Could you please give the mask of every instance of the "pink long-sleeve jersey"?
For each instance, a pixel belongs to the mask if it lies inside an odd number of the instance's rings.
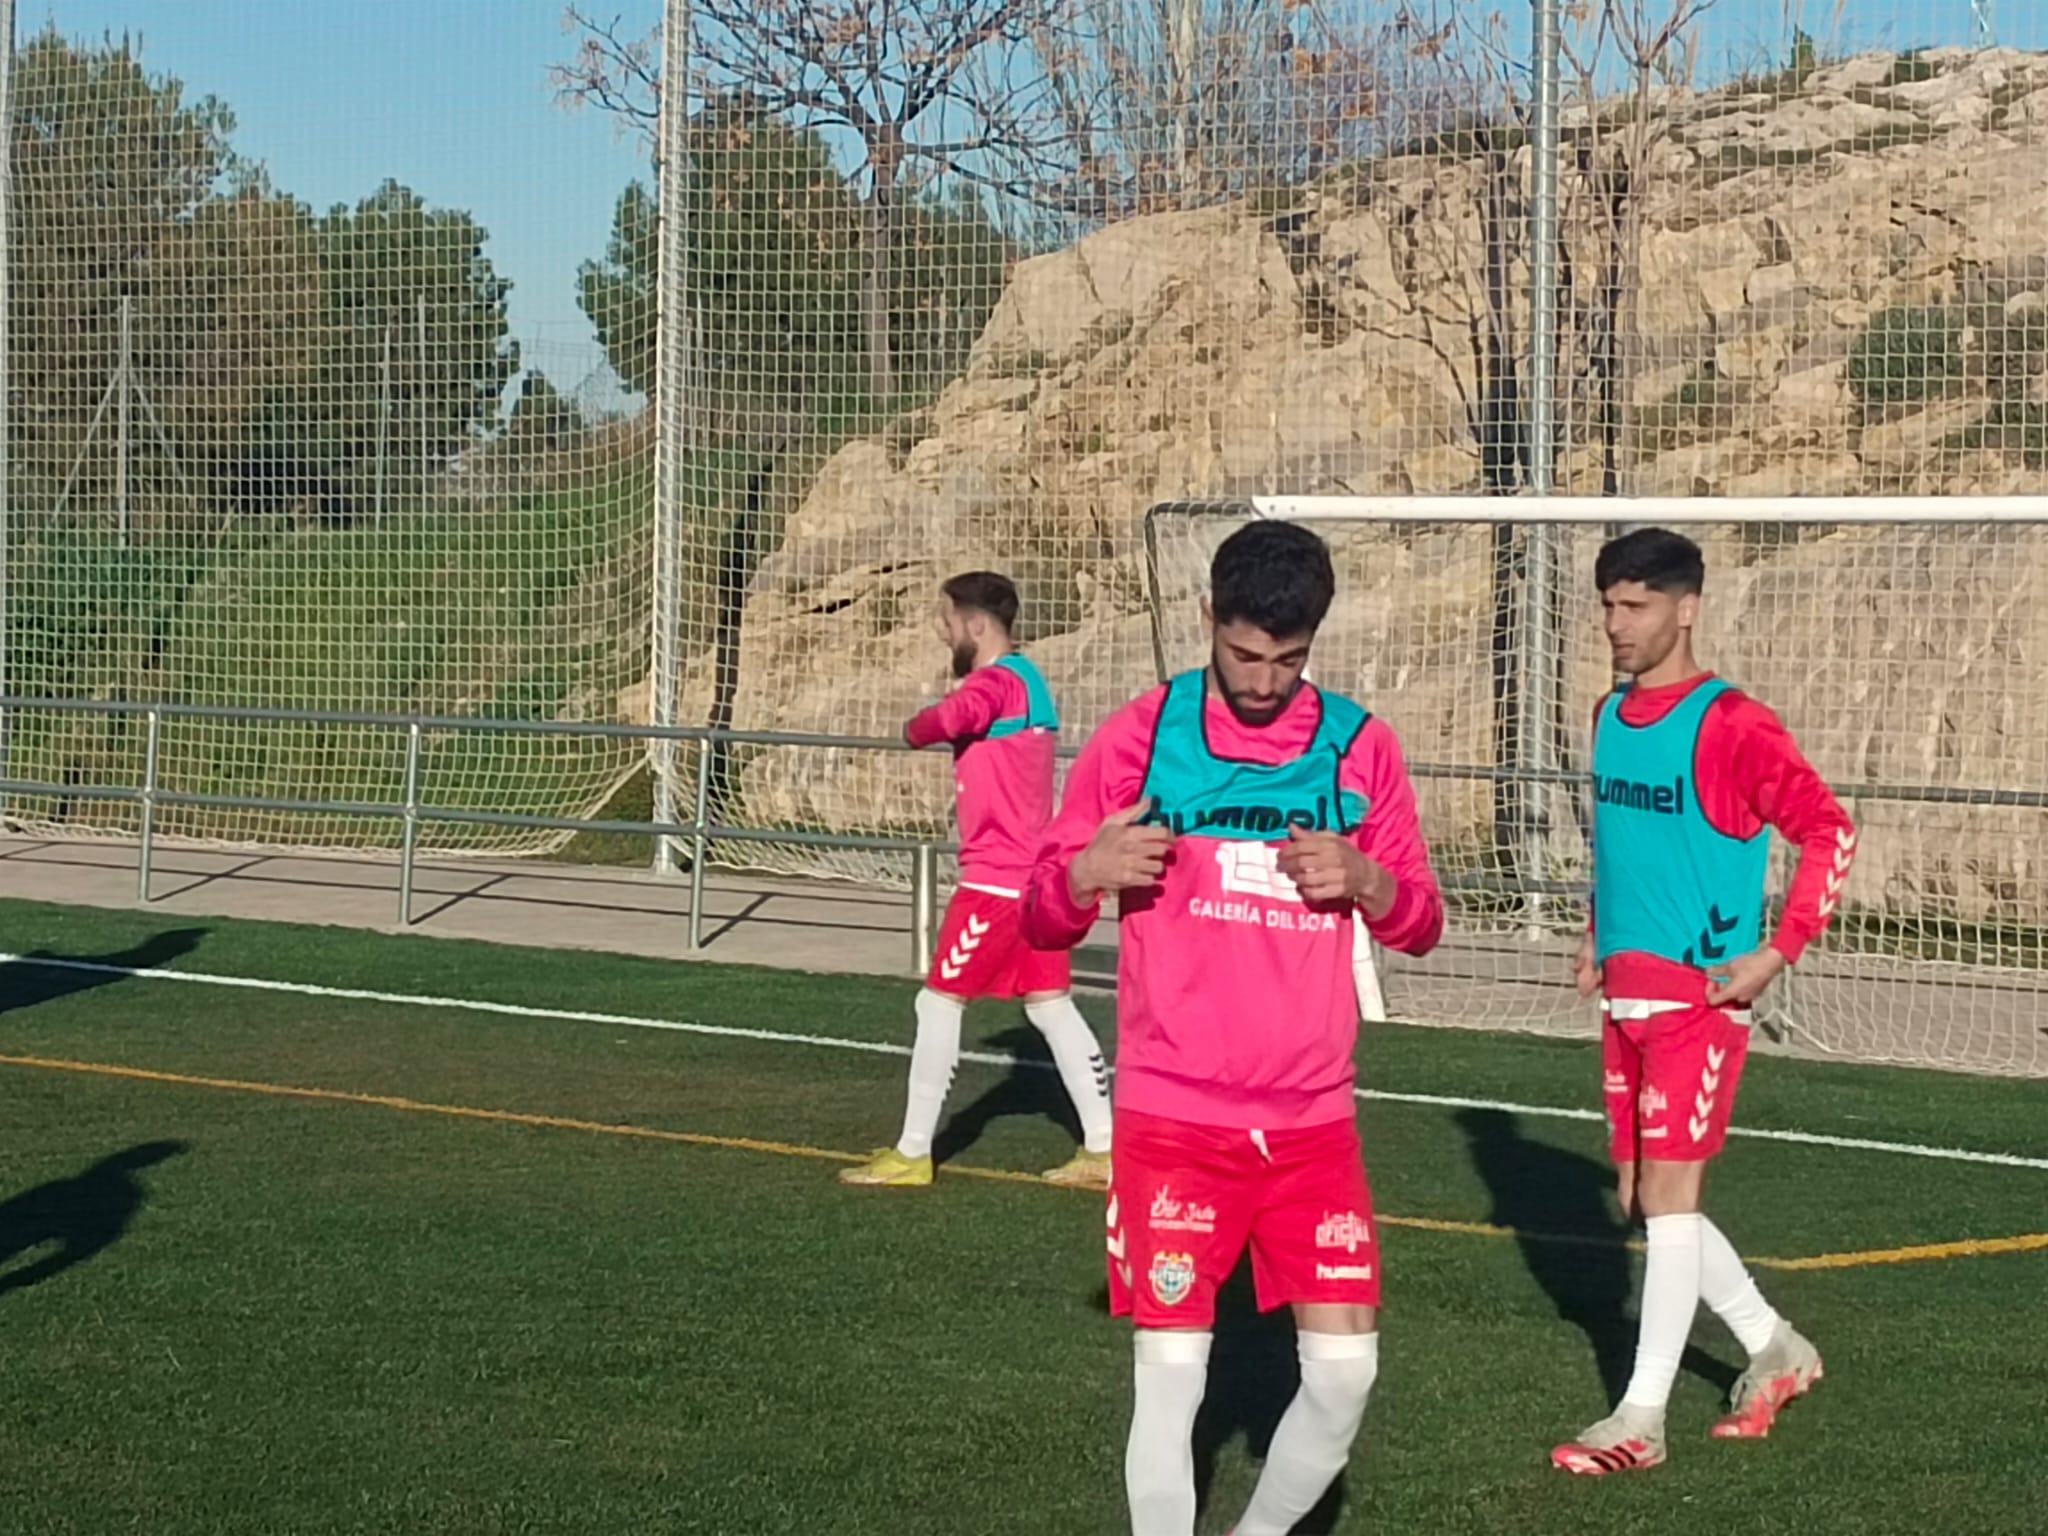
[[[1057,721],[1039,673],[1014,654],[1001,663],[976,668],[949,697],[913,715],[904,728],[905,741],[917,748],[949,743],[954,751],[961,882],[970,887],[1008,896],[1020,893],[1053,810]],[[1042,692],[1034,709],[1033,682]]]
[[[1349,832],[1360,850],[1394,876],[1393,906],[1367,927],[1383,946],[1410,954],[1427,953],[1442,935],[1444,912],[1399,743],[1386,723],[1306,684],[1270,725],[1247,727],[1220,698],[1208,696],[1197,677],[1180,692],[1156,688],[1108,718],[1080,754],[1032,872],[1023,910],[1027,939],[1041,948],[1069,947],[1084,937],[1098,913],[1073,901],[1067,870],[1107,816],[1138,803],[1168,757],[1223,786],[1193,818],[1165,806],[1178,835],[1160,885],[1121,893],[1116,1100],[1121,1108],[1193,1123],[1260,1130],[1315,1126],[1354,1114],[1356,1003],[1352,905],[1309,908],[1276,866],[1286,833],[1272,834],[1273,806],[1259,804],[1258,777],[1279,764],[1299,764],[1283,817]],[[1230,805],[1233,777],[1246,804]],[[1331,721],[1362,721],[1333,734]],[[1236,826],[1261,835],[1230,836]]]

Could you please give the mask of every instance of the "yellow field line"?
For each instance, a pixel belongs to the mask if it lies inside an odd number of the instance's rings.
[[[371,1106],[409,1113],[849,1164],[864,1160],[861,1154],[770,1140],[678,1131],[569,1117],[437,1103],[400,1096],[203,1076],[114,1064],[0,1054],[0,1065],[280,1098]],[[1793,1259],[1748,1258],[1750,1266],[1781,1271],[1822,1271],[2048,1250],[2048,1232],[1877,1250],[1833,1253]],[[1533,1233],[1499,1225],[1434,1218],[1381,1215],[1376,1218],[1384,1226],[1435,1233],[1564,1245],[1644,1251],[1640,1240],[1621,1243],[1597,1235]],[[1019,1184],[1048,1184],[1040,1175],[946,1163],[946,1176]]]
[[[1826,1254],[1797,1259],[1753,1260],[1748,1262],[1784,1271],[1820,1271],[2035,1252],[2048,1250],[2048,1232],[1997,1238],[1964,1240],[1879,1250]]]
[[[863,1155],[770,1140],[713,1135],[533,1113],[437,1103],[397,1096],[193,1075],[111,1064],[0,1054],[0,1065],[284,1098],[371,1106],[411,1113],[576,1132],[852,1164],[866,1160]],[[1043,1183],[1039,1176],[1009,1171],[961,1167],[948,1163],[947,1173],[1007,1182]]]

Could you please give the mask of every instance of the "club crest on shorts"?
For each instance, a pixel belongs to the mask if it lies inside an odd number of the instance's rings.
[[[1155,1254],[1149,1269],[1149,1280],[1155,1298],[1163,1305],[1171,1307],[1180,1304],[1190,1294],[1195,1276],[1194,1263],[1191,1254],[1161,1251]]]

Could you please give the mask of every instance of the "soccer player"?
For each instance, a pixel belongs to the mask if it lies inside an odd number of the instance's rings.
[[[1352,971],[1355,912],[1385,946],[1425,954],[1442,934],[1443,908],[1396,734],[1358,704],[1303,680],[1312,642],[1335,594],[1332,562],[1322,540],[1300,526],[1260,521],[1233,533],[1215,553],[1203,616],[1212,641],[1209,663],[1141,696],[1106,721],[1080,754],[1026,894],[1026,935],[1039,944],[1073,944],[1090,929],[1104,894],[1116,891],[1121,935],[1114,1172],[1106,1212],[1111,1310],[1134,1318],[1135,1398],[1124,1467],[1133,1536],[1190,1536],[1197,1513],[1191,1430],[1205,1391],[1217,1292],[1249,1244],[1260,1308],[1293,1307],[1301,1383],[1278,1428],[1237,1536],[1280,1536],[1319,1501],[1346,1463],[1376,1374],[1381,1265],[1356,1123],[1354,1050],[1359,1016]]]
[[[1019,912],[1022,889],[1053,808],[1058,716],[1043,674],[1013,645],[1020,600],[1013,584],[1001,574],[975,570],[945,581],[938,626],[960,684],[947,698],[910,718],[903,736],[912,747],[953,744],[962,879],[945,915],[931,971],[915,1002],[916,1028],[904,1122],[898,1143],[839,1175],[844,1184],[919,1187],[933,1183],[932,1142],[958,1060],[964,1004],[977,997],[1022,998],[1027,1018],[1045,1037],[1085,1135],[1074,1158],[1044,1176],[1056,1184],[1100,1189],[1107,1185],[1112,1118],[1104,1059],[1092,1032],[1070,996],[1070,958],[1063,948],[1035,950],[1024,939]]]
[[[1705,1166],[1723,1147],[1746,1056],[1755,998],[1822,933],[1837,904],[1857,841],[1849,818],[1772,711],[1697,665],[1691,643],[1704,585],[1703,554],[1680,534],[1650,527],[1605,544],[1594,570],[1615,668],[1629,678],[1598,706],[1594,731],[1593,902],[1589,932],[1575,964],[1580,994],[1604,993],[1604,1090],[1622,1208],[1646,1224],[1648,1251],[1633,1376],[1616,1411],[1553,1452],[1553,1463],[1573,1473],[1597,1475],[1649,1468],[1666,1460],[1665,1409],[1699,1301],[1704,1300],[1747,1350],[1750,1359],[1713,1434],[1725,1438],[1764,1437],[1781,1409],[1822,1379],[1821,1356],[1764,1299],[1728,1240],[1700,1209]],[[1772,827],[1801,850],[1799,864],[1777,930],[1764,942],[1766,860]]]

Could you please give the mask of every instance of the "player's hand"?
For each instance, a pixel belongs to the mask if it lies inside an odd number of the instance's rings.
[[[1575,960],[1574,967],[1578,993],[1583,998],[1591,998],[1601,987],[1603,980],[1603,968],[1598,964],[1593,936],[1590,932],[1585,937]]]
[[[1711,1007],[1745,1006],[1761,994],[1786,966],[1786,959],[1772,947],[1767,947],[1739,957],[1709,971],[1706,1001]]]
[[[1174,841],[1172,834],[1163,826],[1141,826],[1136,823],[1152,808],[1149,797],[1106,818],[1089,843],[1069,865],[1069,889],[1079,905],[1090,905],[1104,893],[1158,884]]]
[[[1391,908],[1395,892],[1393,877],[1381,866],[1363,854],[1349,838],[1334,832],[1311,832],[1297,827],[1290,828],[1288,844],[1280,850],[1276,866],[1293,883],[1306,903],[1356,902],[1366,910],[1368,916],[1379,917]]]

